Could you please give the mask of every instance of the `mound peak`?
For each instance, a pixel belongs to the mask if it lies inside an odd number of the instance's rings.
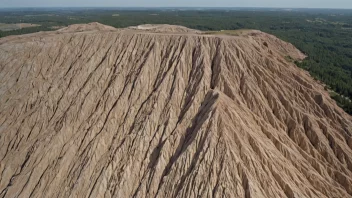
[[[59,32],[76,32],[93,31],[104,31],[108,30],[112,31],[117,29],[115,28],[110,26],[104,25],[100,23],[96,22],[91,22],[93,23],[83,24],[76,24],[70,25],[67,27],[57,30]]]
[[[113,29],[96,23],[85,26],[79,25],[62,30],[0,39],[0,124],[0,195],[4,197],[166,197],[286,197],[290,198],[307,197],[352,197],[352,118],[337,106],[322,86],[286,58],[301,60],[306,57],[292,45],[265,33],[252,30],[238,36],[226,34],[209,34],[177,26],[143,26],[139,28]]]
[[[145,24],[143,25],[133,26],[129,27],[130,29],[137,30],[149,31],[153,32],[166,33],[201,33],[201,31],[196,30],[184,27],[184,26],[173,25],[165,24]]]

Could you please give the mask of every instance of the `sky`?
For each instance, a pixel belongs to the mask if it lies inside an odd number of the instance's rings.
[[[243,1],[237,0],[126,0],[57,0],[0,0],[0,7],[268,7],[291,8],[339,8],[352,9],[352,0],[241,0]]]

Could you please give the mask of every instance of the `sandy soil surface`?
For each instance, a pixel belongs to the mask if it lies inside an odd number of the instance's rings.
[[[328,198],[352,198],[352,118],[336,105],[322,85],[315,81],[304,71],[285,58],[289,56],[296,61],[306,57],[292,45],[273,36],[256,30],[245,31],[240,34],[218,33],[211,34],[178,26],[162,25],[148,25],[119,29],[95,23],[70,26],[56,31],[0,38],[0,197],[228,197],[251,198],[301,198],[305,197]]]

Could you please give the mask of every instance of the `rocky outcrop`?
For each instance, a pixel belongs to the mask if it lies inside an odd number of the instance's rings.
[[[0,39],[0,197],[241,197],[245,198],[274,197],[301,198],[305,197],[330,198],[343,198],[352,197],[352,119],[333,102],[326,91],[305,72],[286,60],[285,55],[299,60],[305,57],[293,46],[265,33],[254,31],[242,36],[212,35],[190,32],[181,33],[124,29],[115,29],[94,23],[98,28],[91,29],[92,25],[78,25],[62,30]]]

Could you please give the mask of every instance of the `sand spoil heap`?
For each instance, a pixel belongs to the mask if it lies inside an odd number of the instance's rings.
[[[338,107],[321,85],[288,60],[301,60],[306,57],[292,45],[260,31],[250,31],[240,36],[204,34],[188,28],[162,25],[118,29],[94,23],[86,25],[75,25],[56,31],[0,38],[0,197],[208,197],[269,198],[345,198],[352,197],[352,118]]]

